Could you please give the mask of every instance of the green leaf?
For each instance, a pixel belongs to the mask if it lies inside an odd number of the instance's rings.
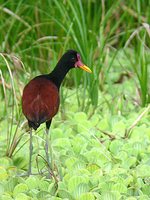
[[[45,191],[41,191],[37,193],[37,196],[38,198],[43,200],[44,199],[49,199],[47,198],[51,196],[49,192]]]
[[[93,194],[96,199],[96,200],[100,200],[101,198],[101,194],[97,193],[99,192],[94,192],[91,194]]]
[[[71,158],[66,159],[65,163],[66,167],[70,170],[72,170],[72,168],[74,164],[77,160],[77,158],[73,157],[69,157]]]
[[[31,177],[28,177],[25,181],[26,184],[30,190],[37,188],[38,188],[38,187],[40,180],[39,180],[35,177],[33,176],[29,176]]]
[[[102,166],[109,161],[110,161],[110,158],[107,152],[108,151],[104,151],[106,150],[99,148],[101,147],[94,147],[89,151],[84,154],[84,155],[88,160],[89,163],[94,164],[92,163],[99,165],[97,166]]]
[[[58,184],[58,189],[62,189],[65,190],[63,189],[67,190],[67,186],[66,185],[63,181],[59,181]]]
[[[127,187],[122,183],[117,183],[112,186],[112,191],[118,191],[120,193],[126,193],[127,191]]]
[[[77,170],[77,171],[81,170],[82,171],[83,169],[86,175],[88,173],[89,174],[88,170],[84,169],[86,166],[86,164],[82,161],[76,161],[73,166],[73,170]],[[81,173],[82,173],[82,172],[81,171]]]
[[[48,182],[44,180],[40,180],[39,182],[38,180],[38,185],[40,190],[44,191],[48,191],[49,183]]]
[[[123,167],[125,168],[129,168],[136,164],[137,160],[136,157],[130,156],[132,157],[128,157],[128,158],[123,160]]]
[[[138,187],[139,188],[140,188],[144,185],[143,178],[139,177],[138,179],[137,177],[136,184]]]
[[[123,144],[123,142],[119,140],[115,140],[110,143],[110,147],[109,147],[111,152],[115,154],[118,154],[118,151],[119,153],[122,148]]]
[[[99,122],[100,116],[98,114],[94,114],[90,120],[91,123],[93,127],[97,126],[97,125]]]
[[[145,147],[145,144],[141,142],[134,142],[134,144],[132,146],[133,150],[137,152],[137,155],[142,152],[143,148],[144,145]]]
[[[70,178],[68,182],[68,189],[71,193],[74,192],[75,188],[76,189],[78,185],[84,183],[88,183],[88,179],[83,176],[74,176]]]
[[[119,192],[104,192],[106,193],[102,193],[101,199],[104,200],[120,200],[120,196],[121,196]]]
[[[74,200],[74,199],[71,193],[70,194],[67,190],[59,189],[58,192],[58,196],[64,199],[65,198],[69,199],[70,200]]]
[[[150,196],[150,185],[144,185],[141,190],[142,190],[143,194]]]
[[[52,141],[58,138],[62,138],[66,137],[63,131],[61,130],[63,129],[57,128],[53,129],[52,130],[51,135],[51,139]]]
[[[30,196],[36,199],[37,196],[39,192],[39,189],[33,189],[28,191],[29,196]]]
[[[86,113],[82,112],[78,112],[74,114],[74,120],[78,123],[82,123],[82,121],[86,121],[87,120],[87,116]]]
[[[71,148],[70,140],[67,138],[57,138],[59,139],[55,139],[52,144],[53,147],[63,148],[66,149]]]
[[[26,167],[28,164],[28,160],[26,159],[28,159],[25,155],[23,158],[23,155],[14,159],[14,165],[18,167],[16,168],[22,168],[22,169]]]
[[[80,133],[81,132],[85,133],[92,127],[92,123],[91,125],[90,121],[83,121],[77,124],[77,131]]]
[[[75,199],[79,199],[80,195],[89,191],[90,188],[89,188],[88,184],[84,183],[79,183],[81,184],[77,185],[78,186],[74,189],[73,194],[72,194]]]
[[[4,167],[0,166],[0,181],[6,180],[8,177],[8,175],[6,169]]]
[[[11,196],[10,194],[6,193],[4,194],[1,196],[0,195],[0,200],[14,200]]]
[[[20,193],[16,195],[15,200],[31,200],[31,197],[30,197],[23,193]]]
[[[100,179],[103,175],[103,173],[101,169],[99,169],[97,170],[90,174],[92,174],[92,175],[90,179],[90,182],[94,188],[95,185],[95,188],[98,184],[100,180]]]
[[[82,151],[81,150],[83,151],[85,149],[86,149],[87,144],[85,138],[81,137],[81,135],[78,135],[77,138],[76,136],[72,142],[73,150],[76,154],[78,154]]]
[[[12,193],[14,189],[18,182],[18,179],[13,177],[9,178],[9,179],[5,185],[5,191]]]
[[[111,191],[114,184],[114,182],[100,182],[99,185],[100,190],[103,194],[104,193],[108,191]]]
[[[144,177],[142,178],[146,177],[150,177],[150,166],[148,165],[140,164],[142,165],[138,165],[136,168],[136,173],[138,177]]]
[[[17,167],[13,166],[9,166],[7,169],[9,176],[14,176],[14,174],[17,174]]]
[[[48,193],[49,191],[51,195],[55,195],[55,194],[57,190],[57,185],[55,183],[51,183],[48,188]]]
[[[140,195],[139,199],[137,200],[149,200],[149,198],[150,196],[144,195]]]
[[[98,165],[94,164],[89,164],[86,169],[91,173],[92,173],[100,169],[100,167]]]
[[[95,195],[94,197],[93,193],[92,193],[88,192],[90,193],[85,193],[81,194],[79,199],[77,200],[95,200]]]
[[[134,177],[133,179],[133,176],[129,175],[128,176],[124,181],[124,182],[126,186],[130,185],[133,181]]]
[[[0,157],[0,166],[5,167],[3,168],[8,168],[11,164],[12,166],[12,160],[10,158],[6,157],[2,157],[1,159]]]
[[[98,124],[98,127],[99,129],[105,131],[103,130],[107,130],[108,132],[109,128],[109,123],[107,118],[103,118]]]
[[[28,186],[25,184],[23,183],[19,183],[21,184],[16,185],[13,192],[13,195],[16,196],[20,193],[27,192],[28,190]]]
[[[0,194],[1,196],[4,192],[4,188],[3,184],[0,183]]]
[[[124,136],[126,127],[123,121],[118,121],[120,122],[115,123],[113,126],[112,132],[115,133],[120,136]]]
[[[115,158],[119,159],[123,161],[127,159],[128,158],[128,154],[124,151],[119,151],[116,157],[115,155]]]
[[[56,197],[52,197],[48,198],[48,200],[62,200],[62,198]],[[64,198],[64,200],[70,200],[68,198]]]

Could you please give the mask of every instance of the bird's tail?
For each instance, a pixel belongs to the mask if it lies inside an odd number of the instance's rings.
[[[29,127],[35,129],[33,130],[37,130],[37,129],[40,125],[40,123],[28,121],[28,123]]]

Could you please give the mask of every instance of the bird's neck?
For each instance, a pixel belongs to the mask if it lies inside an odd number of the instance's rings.
[[[66,65],[64,68],[64,65],[59,62],[54,69],[49,75],[50,79],[57,87],[59,89],[62,82],[67,73],[68,73],[69,69]]]

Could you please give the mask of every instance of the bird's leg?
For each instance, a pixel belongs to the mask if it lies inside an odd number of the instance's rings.
[[[51,168],[50,165],[51,167],[49,156],[49,138],[48,138],[50,126],[51,125],[51,121],[52,120],[46,122],[46,138],[45,147],[46,159],[49,167]],[[50,150],[51,152],[51,149]],[[50,154],[51,156],[51,153]]]
[[[49,152],[49,139],[48,135],[49,133],[49,129],[46,128],[46,136],[45,149],[46,159],[49,166],[50,166]]]
[[[33,150],[32,139],[32,128],[30,128],[30,139],[29,152],[29,163],[28,172],[28,176],[32,175],[31,174],[31,168],[32,154]]]

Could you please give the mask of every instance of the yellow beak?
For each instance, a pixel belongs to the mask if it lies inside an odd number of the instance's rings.
[[[81,65],[78,67],[90,73],[92,73],[91,69],[86,66],[87,65],[82,65],[81,67]]]

